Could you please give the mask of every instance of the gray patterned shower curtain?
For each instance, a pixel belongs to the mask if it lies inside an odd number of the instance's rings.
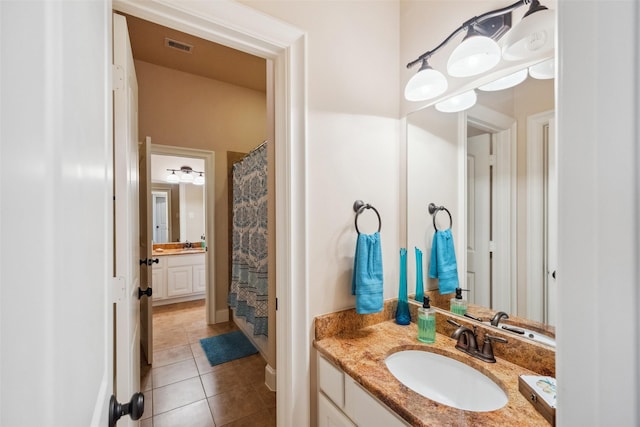
[[[235,310],[237,316],[244,317],[248,323],[253,324],[253,335],[268,335],[268,276],[267,227],[267,147],[265,142],[233,166],[232,251],[232,269],[231,288],[228,298],[229,306]]]

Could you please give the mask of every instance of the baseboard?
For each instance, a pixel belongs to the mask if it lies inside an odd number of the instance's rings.
[[[268,363],[265,367],[265,384],[269,389],[271,391],[276,392],[276,383],[277,385],[276,378],[276,369],[273,369]]]
[[[217,310],[215,314],[215,323],[219,323],[228,322],[229,320],[229,311],[228,309],[224,309],[222,310]]]

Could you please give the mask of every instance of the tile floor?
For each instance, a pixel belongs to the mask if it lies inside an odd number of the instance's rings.
[[[199,343],[199,339],[236,330],[236,326],[232,322],[212,325],[206,325],[204,300],[154,307],[153,321],[154,335],[154,362],[152,368],[143,363],[141,370],[141,387],[145,396],[145,411],[140,423],[140,427],[263,427],[276,426],[276,395],[264,385],[264,359],[258,354],[211,367]]]

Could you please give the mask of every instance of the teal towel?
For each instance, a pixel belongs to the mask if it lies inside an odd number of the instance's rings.
[[[379,232],[369,235],[359,233],[357,239],[352,280],[352,295],[356,295],[356,312],[359,314],[368,314],[380,312],[383,308],[383,278],[382,255],[380,237]]]
[[[440,294],[445,294],[454,293],[456,289],[459,285],[456,259],[452,234],[450,229],[445,230],[437,230],[434,235],[432,243],[430,264],[429,271],[429,277],[438,279],[439,290]]]

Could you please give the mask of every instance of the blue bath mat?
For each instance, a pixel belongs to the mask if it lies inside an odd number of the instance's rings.
[[[244,334],[240,330],[227,333],[207,338],[201,339],[200,342],[211,366],[213,366],[244,357],[257,353],[257,350]]]

